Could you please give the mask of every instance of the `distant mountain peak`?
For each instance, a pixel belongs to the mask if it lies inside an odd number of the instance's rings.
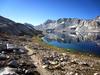
[[[100,16],[96,16],[96,19],[100,20]]]
[[[54,20],[49,19],[45,21],[44,24],[52,23],[56,21]]]
[[[75,31],[79,31],[79,32],[83,31],[81,32],[90,31],[97,31],[95,32],[99,31],[100,33],[100,16],[97,16],[96,19],[86,19],[72,18],[60,18],[57,20],[48,20],[44,23],[40,25],[35,27],[37,30],[40,30],[44,32],[48,29],[54,29],[56,31],[60,31],[58,32],[63,31],[69,31],[73,29]]]

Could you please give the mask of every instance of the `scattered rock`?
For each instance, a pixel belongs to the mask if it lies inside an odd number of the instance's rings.
[[[56,61],[50,61],[48,62],[52,65],[57,65],[59,63]]]
[[[28,71],[24,74],[27,75],[40,75],[40,73],[36,71]]]
[[[10,57],[8,57],[4,54],[0,54],[0,60],[6,60],[8,58]]]
[[[100,73],[94,73],[94,75],[100,75]]]
[[[42,68],[47,68],[49,66],[47,65],[42,65]]]
[[[14,71],[13,72],[13,68],[5,67],[0,74],[1,75],[16,75]]]
[[[8,64],[9,67],[13,68],[17,68],[19,66],[16,60],[11,60]]]

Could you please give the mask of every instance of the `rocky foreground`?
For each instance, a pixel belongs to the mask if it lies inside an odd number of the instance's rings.
[[[37,71],[36,67],[37,68],[34,64],[34,60],[33,62],[30,56],[29,54],[28,56],[28,50],[24,48],[24,45],[26,45],[26,40],[24,38],[27,36],[22,37],[12,36],[0,36],[0,75],[39,75],[41,74]]]
[[[67,53],[60,53],[57,51],[53,51],[50,49],[45,48],[44,46],[44,49],[41,45],[37,44],[33,44],[32,48],[31,46],[33,53],[34,51],[35,56],[37,56],[39,61],[38,61],[42,68],[45,69],[51,73],[51,75],[100,75],[100,60],[96,58],[88,57],[86,58],[83,56],[78,57],[76,54],[70,55],[70,52],[69,54]]]
[[[31,37],[25,36],[20,37],[16,36],[4,36],[2,37],[4,38],[0,37],[1,42],[0,45],[0,75],[100,75],[100,58],[98,57],[91,56],[82,54],[67,52],[59,51],[55,49],[48,46],[48,48],[46,44],[41,43],[35,40],[39,40],[37,38],[31,39]],[[2,49],[6,47],[6,49]]]

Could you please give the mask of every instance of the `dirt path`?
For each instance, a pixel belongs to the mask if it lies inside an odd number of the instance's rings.
[[[37,67],[37,71],[41,74],[39,75],[52,75],[51,72],[50,72],[43,68],[40,62],[41,58],[40,60],[39,56],[33,54],[34,51],[30,49],[26,46],[25,45],[25,49],[29,50],[28,51],[28,56],[29,54]]]

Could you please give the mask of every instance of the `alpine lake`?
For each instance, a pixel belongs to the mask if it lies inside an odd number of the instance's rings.
[[[92,54],[99,56],[100,56],[100,32],[87,32],[83,33],[73,32],[67,33],[69,32],[58,33],[60,32],[52,32],[54,33],[50,33],[46,34],[43,38],[43,41],[48,44],[54,46],[61,48],[68,49],[73,50],[71,51],[82,52]]]

